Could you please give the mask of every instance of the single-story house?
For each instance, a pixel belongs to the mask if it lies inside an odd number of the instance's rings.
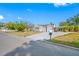
[[[54,25],[47,24],[45,25],[38,25],[34,26],[33,31],[42,32],[47,32],[51,30],[54,31]]]

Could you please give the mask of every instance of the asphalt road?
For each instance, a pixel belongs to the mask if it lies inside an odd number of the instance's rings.
[[[0,55],[3,55],[7,53],[20,46],[25,42],[25,39],[20,37],[15,36],[2,32],[0,32]]]
[[[5,55],[7,56],[79,56],[79,49],[76,49],[64,46],[52,43],[52,44],[48,42],[42,41],[31,41],[29,45],[26,45],[24,42],[23,46],[17,48],[10,52]]]
[[[0,32],[0,55],[13,56],[79,56],[79,49],[76,49],[65,46],[60,45],[52,43],[51,45],[48,41],[45,40],[48,39],[49,39],[49,37],[48,33],[42,33],[30,36],[23,38],[19,37],[6,34],[7,33]],[[54,32],[52,36],[53,37],[65,34],[66,34],[68,33],[60,32]]]

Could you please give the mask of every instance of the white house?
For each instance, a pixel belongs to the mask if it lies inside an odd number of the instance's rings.
[[[47,24],[45,25],[36,25],[33,30],[35,31],[42,32],[47,32],[51,30],[54,31],[54,25]]]

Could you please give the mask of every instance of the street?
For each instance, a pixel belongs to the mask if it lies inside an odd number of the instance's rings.
[[[20,47],[17,48],[10,52],[5,55],[8,56],[79,56],[79,48],[77,51],[76,49],[63,46],[56,44],[53,43],[51,44],[47,42],[41,41],[31,41],[29,45],[26,45],[25,43]]]
[[[8,33],[0,32],[0,55],[4,55],[4,54],[9,52],[18,47],[22,45],[22,42],[23,44],[25,40],[24,39],[24,38],[19,37],[15,36],[8,34],[10,35],[6,34]]]
[[[33,35],[23,38],[15,36],[9,35],[3,32],[0,32],[0,55],[13,56],[79,56],[79,50],[77,49],[71,48],[64,46],[52,43],[51,45],[48,41],[45,40],[49,39],[49,36],[47,32]],[[64,32],[54,32],[52,36],[53,37],[61,35],[68,34]]]

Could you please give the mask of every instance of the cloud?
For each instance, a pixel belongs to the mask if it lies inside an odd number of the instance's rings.
[[[29,12],[32,12],[32,10],[28,8],[29,9],[25,9]]]
[[[18,16],[18,19],[24,19],[22,18]]]
[[[2,15],[0,15],[0,20],[4,19],[4,16]]]
[[[73,3],[54,3],[55,8],[56,7],[67,6]]]

